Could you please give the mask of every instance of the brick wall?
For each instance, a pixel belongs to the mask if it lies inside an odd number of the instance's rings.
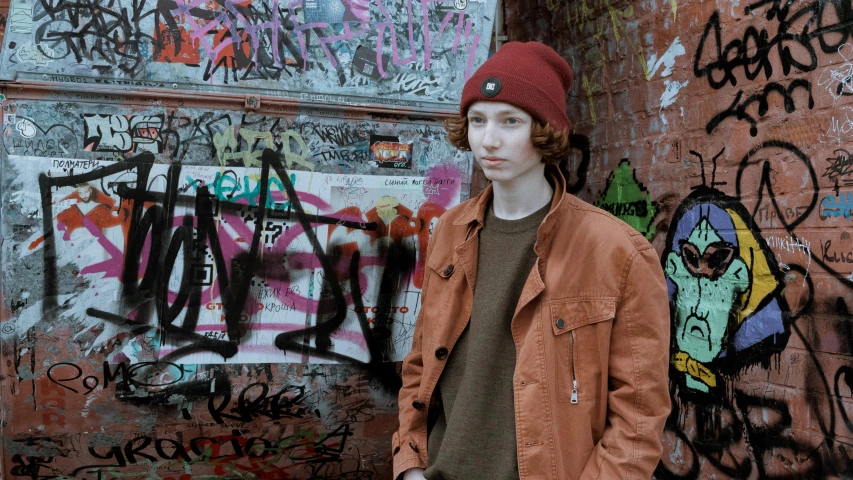
[[[853,132],[853,35],[851,1],[727,1],[508,0],[505,24],[510,40],[540,40],[559,50],[574,66],[577,76],[568,104],[576,136],[590,140],[590,163],[580,197],[611,211],[645,233],[661,255],[670,290],[672,333],[670,384],[674,406],[665,434],[665,452],[655,478],[849,478],[853,425],[850,421],[853,380],[853,319],[848,312],[853,304],[853,160],[847,146]],[[569,168],[578,169],[580,156],[569,161]]]

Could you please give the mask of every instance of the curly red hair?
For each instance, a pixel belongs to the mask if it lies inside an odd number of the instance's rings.
[[[542,162],[557,165],[569,156],[570,145],[568,132],[556,130],[551,124],[534,119],[531,128],[531,140],[533,145],[542,156]],[[448,139],[451,144],[460,150],[467,151],[471,150],[468,140],[468,117],[459,116],[445,120],[444,127],[448,134]]]

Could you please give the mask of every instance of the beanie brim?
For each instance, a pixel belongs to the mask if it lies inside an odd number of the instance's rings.
[[[493,97],[487,97],[481,93],[481,84],[489,78],[488,74],[479,75],[478,71],[466,84],[463,90],[463,101],[460,105],[460,116],[466,116],[469,108],[475,103],[479,101],[507,103],[523,110],[538,120],[550,124],[558,131],[564,131],[568,134],[571,129],[571,123],[566,113],[566,104],[559,105],[536,84],[528,80],[508,75],[501,75],[501,91]]]
[[[536,42],[509,42],[502,47],[477,70],[472,77],[467,80],[463,89],[459,112],[462,117],[466,116],[469,108],[478,101],[501,102],[520,108],[537,120],[549,124],[558,131],[569,133],[571,129],[571,123],[566,113],[566,93],[573,81],[573,71],[566,61],[556,52],[546,45]]]

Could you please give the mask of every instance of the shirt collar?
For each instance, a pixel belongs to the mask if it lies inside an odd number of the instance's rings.
[[[553,215],[565,202],[566,194],[566,180],[562,172],[556,166],[548,164],[546,168],[545,175],[550,178],[554,189],[554,193],[549,211],[539,228],[536,245],[537,254],[543,253],[539,251],[540,245],[547,245],[544,241],[550,234],[559,222],[559,215]],[[483,226],[486,212],[493,195],[493,187],[491,182],[467,207],[463,213],[452,223],[457,226],[475,224],[478,231]]]

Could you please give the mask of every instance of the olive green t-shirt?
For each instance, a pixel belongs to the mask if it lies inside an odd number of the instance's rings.
[[[513,390],[513,376],[516,363],[516,352],[510,329],[512,318],[525,282],[537,259],[533,249],[539,227],[550,207],[550,203],[522,220],[504,220],[496,217],[490,207],[479,235],[478,268],[471,319],[451,353],[436,389],[440,399],[438,415],[428,437],[428,466],[424,476],[429,480],[515,480],[519,479],[517,458]]]

